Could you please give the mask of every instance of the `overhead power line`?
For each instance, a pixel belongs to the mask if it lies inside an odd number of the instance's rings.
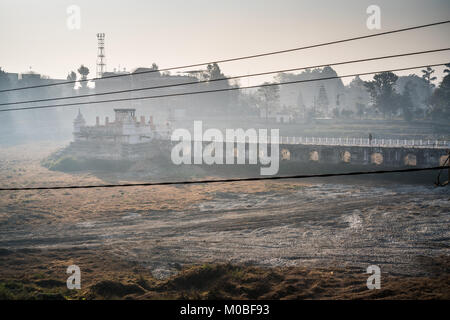
[[[54,186],[44,187],[46,186],[36,187],[20,187],[0,188],[0,191],[20,191],[43,190],[79,189],[98,188],[108,188],[131,187],[156,186],[177,185],[199,184],[222,183],[242,182],[268,180],[302,179],[313,178],[335,177],[338,176],[351,176],[360,175],[377,174],[400,173],[424,171],[446,169],[450,169],[450,166],[436,166],[438,167],[413,168],[390,170],[363,171],[340,173],[313,174],[307,175],[270,176],[260,177],[241,178],[219,179],[196,180],[180,181],[153,182],[137,183],[115,184],[85,185]]]
[[[443,21],[397,29],[384,32],[361,36],[353,37],[332,41],[282,50],[274,51],[263,53],[244,56],[199,63],[165,68],[163,69],[147,70],[139,72],[127,74],[121,74],[98,78],[93,78],[70,81],[65,81],[57,83],[46,84],[0,90],[0,93],[13,91],[46,87],[70,84],[92,81],[129,76],[133,76],[143,74],[168,71],[202,66],[214,63],[223,63],[242,60],[262,57],[298,51],[315,48],[348,42],[365,39],[414,30],[435,26],[446,24],[450,23],[450,20]]]
[[[94,101],[68,103],[52,105],[32,106],[16,108],[0,109],[0,112],[4,112],[26,110],[52,108],[93,104],[129,101],[151,99],[181,96],[199,94],[223,92],[255,88],[274,86],[292,84],[296,84],[310,82],[321,81],[368,75],[386,72],[395,72],[430,67],[442,66],[448,63],[447,61],[446,63],[432,64],[410,67],[375,71],[360,73],[344,75],[301,80],[273,83],[268,83],[264,84],[240,87],[235,87],[219,89],[199,91],[188,92],[167,94],[150,96],[136,97]]]
[[[334,66],[357,63],[379,60],[394,58],[417,55],[440,52],[449,51],[450,48],[440,48],[442,49],[437,49],[398,54],[360,59],[324,64],[293,68],[257,73],[236,76],[207,80],[180,83],[138,88],[119,90],[88,94],[68,96],[52,98],[39,99],[2,103],[0,103],[0,106],[42,102],[71,99],[84,98],[96,96],[108,95],[150,90],[183,86],[200,84],[218,81],[224,81],[237,79],[251,77],[273,74],[296,71],[310,69],[319,68],[329,66]]]

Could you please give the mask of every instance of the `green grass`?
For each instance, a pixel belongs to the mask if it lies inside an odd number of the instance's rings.
[[[45,285],[42,287],[38,285],[39,281],[34,281],[36,282],[25,280],[21,281],[15,280],[8,280],[4,281],[0,281],[0,300],[61,300],[74,298],[77,292],[66,289],[65,284],[59,286],[59,281],[53,281],[58,283],[56,286],[51,286]],[[51,282],[53,280],[46,280]]]
[[[90,159],[78,159],[74,157],[69,156],[65,156],[60,158],[54,159],[47,159],[42,162],[42,165],[50,170],[66,172],[74,172],[88,170],[98,171],[102,172],[115,171],[119,171],[127,170],[131,165],[132,161],[120,160],[122,161],[114,160]]]

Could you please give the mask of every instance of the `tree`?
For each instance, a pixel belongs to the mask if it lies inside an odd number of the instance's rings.
[[[345,118],[351,118],[354,112],[351,110],[350,110],[345,109],[341,111],[341,116]]]
[[[450,70],[443,71],[447,74],[442,81],[433,93],[430,103],[431,103],[430,115],[433,120],[443,120],[447,121],[450,120]],[[450,68],[450,64],[445,65]]]
[[[368,90],[371,96],[373,102],[376,109],[383,113],[384,119],[388,114],[390,118],[396,110],[397,104],[397,94],[395,88],[395,84],[398,78],[398,76],[391,72],[384,72],[376,74],[373,78],[373,81],[366,81],[364,84]]]
[[[399,107],[401,108],[404,120],[408,121],[412,121],[413,120],[414,110],[414,106],[412,100],[412,93],[414,89],[414,84],[410,81],[408,81],[405,86],[403,94],[399,97]]]
[[[356,105],[356,113],[358,117],[359,117],[361,121],[362,120],[362,116],[363,117],[365,112],[365,108],[364,104],[357,102]]]
[[[437,79],[435,76],[433,78],[432,74],[436,71],[429,66],[427,68],[422,70],[423,75],[422,76],[422,77],[428,84],[430,88],[433,88],[434,86],[435,85],[431,82]]]
[[[333,108],[332,113],[333,113],[333,117],[335,118],[339,118],[340,114],[340,112],[338,108],[336,107],[337,108]]]
[[[297,99],[297,106],[300,110],[304,110],[305,109],[305,105],[303,100],[303,96],[301,91],[299,88]]]
[[[82,64],[78,70],[77,70],[78,72],[81,76],[82,83],[81,83],[83,88],[86,88],[87,86],[87,81],[84,80],[86,80],[89,73],[89,69],[83,65]]]
[[[153,70],[158,70],[159,68],[157,64],[156,63],[152,63],[152,65],[150,69]]]
[[[423,73],[422,77],[425,81],[428,87],[428,92],[429,92],[428,96],[424,101],[424,102],[427,106],[428,111],[430,108],[431,110],[430,102],[432,101],[430,101],[433,89],[436,86],[431,82],[437,79],[435,76],[433,78],[432,74],[436,71],[429,66],[427,68],[422,70],[422,74]]]
[[[265,108],[265,112],[266,120],[267,122],[268,118],[269,108],[275,108],[278,106],[279,100],[279,86],[275,85],[268,86],[269,82],[264,82],[262,86],[258,88],[258,95],[260,98]]]
[[[300,88],[299,91],[297,98],[297,110],[301,117],[304,118],[306,117],[306,107],[304,103],[302,94]]]
[[[236,107],[238,99],[238,95],[237,91],[225,91],[221,92],[218,92],[214,95],[210,95],[206,97],[204,101],[208,101],[207,104],[211,106],[209,110],[212,112],[218,112],[224,114],[224,113],[228,114],[231,110]],[[211,90],[220,90],[232,88],[228,79],[226,79],[219,66],[217,63],[207,64],[207,69],[200,73],[200,79],[207,82],[206,86]],[[222,79],[225,79],[221,81],[212,81],[215,80],[219,80]]]
[[[14,123],[13,118],[11,113],[7,112],[0,119],[0,128],[4,129],[5,131],[3,132],[7,132],[8,130],[12,130],[16,129],[12,126]],[[0,89],[7,89],[11,88],[11,81],[7,73],[0,67]],[[0,102],[2,103],[6,103],[10,102],[10,98],[9,94],[0,94]]]
[[[0,67],[0,88],[5,88],[9,87],[10,82],[6,72]]]
[[[209,64],[207,65],[207,69],[205,73],[204,78],[208,80],[214,80],[224,78],[224,74],[221,72],[220,68],[217,63],[212,63],[214,64]]]
[[[448,68],[444,69],[444,71],[442,72],[446,73],[450,73],[450,69],[446,69],[449,68],[450,68],[450,63],[444,65]]]
[[[152,63],[152,66],[150,68],[151,71],[155,71],[156,72],[152,72],[148,75],[150,76],[153,77],[158,77],[162,75],[163,75],[160,71],[156,71],[159,70],[159,67],[156,63]]]
[[[76,73],[73,71],[72,71],[68,74],[67,79],[69,81],[76,81],[77,77]]]
[[[260,101],[256,93],[243,93],[238,96],[238,100],[237,107],[239,109],[238,113],[242,114],[256,115],[258,112],[257,106]]]
[[[433,90],[429,85],[427,81],[422,77],[415,74],[410,74],[406,76],[399,76],[399,77],[396,83],[396,88],[399,93],[403,94],[407,85],[411,86],[410,87],[410,95],[411,101],[414,107],[414,111],[416,118],[424,117],[426,110],[430,109],[430,98],[432,94]]]
[[[83,65],[82,64],[78,70],[77,70],[80,75],[81,75],[82,79],[82,80],[86,80],[89,73],[89,69]]]

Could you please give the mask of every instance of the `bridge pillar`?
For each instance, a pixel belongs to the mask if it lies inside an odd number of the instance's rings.
[[[364,164],[368,164],[370,162],[369,158],[368,149],[364,148],[363,151],[364,156],[363,157],[363,162]]]

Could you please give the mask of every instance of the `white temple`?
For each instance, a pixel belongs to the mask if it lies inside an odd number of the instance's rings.
[[[169,122],[157,130],[152,117],[146,122],[145,116],[141,116],[138,122],[135,115],[135,109],[114,109],[115,113],[115,118],[114,122],[110,122],[108,117],[105,118],[104,124],[100,124],[100,120],[97,116],[95,126],[87,126],[83,116],[79,110],[78,114],[73,123],[74,129],[73,133],[74,137],[74,142],[79,142],[83,141],[128,144],[138,144],[152,141],[154,139],[169,139],[171,132],[171,127]]]

